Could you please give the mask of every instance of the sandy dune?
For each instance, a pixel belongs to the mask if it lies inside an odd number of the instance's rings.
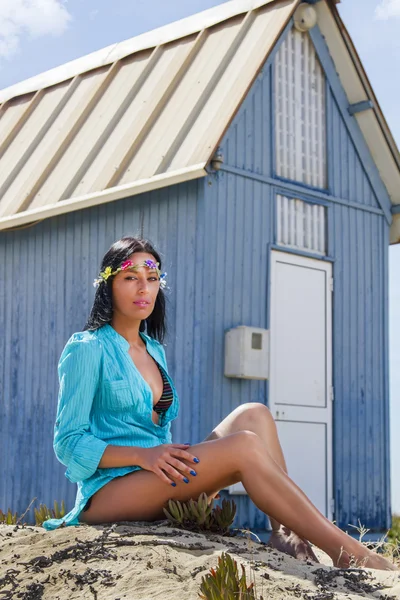
[[[49,532],[40,527],[0,525],[0,600],[18,599],[35,600],[111,599],[116,600],[197,600],[201,579],[211,567],[216,567],[218,555],[227,550],[239,563],[245,564],[248,582],[255,576],[257,600],[262,596],[264,600],[300,598],[304,600],[333,600],[369,598],[400,599],[400,574],[368,570],[342,571],[331,567],[327,556],[318,551],[321,565],[303,563],[245,538],[198,534],[168,527],[164,521],[156,524],[126,523],[107,526],[90,526],[68,527]],[[254,568],[251,576],[250,565]]]

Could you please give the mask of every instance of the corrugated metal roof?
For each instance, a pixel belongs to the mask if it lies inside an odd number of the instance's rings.
[[[87,70],[60,81],[65,70],[47,76],[48,86],[5,101],[0,107],[0,230],[18,226],[55,215],[136,194],[155,188],[206,175],[205,168],[256,75],[294,11],[299,0],[264,1],[239,0],[230,4],[231,17],[226,19],[226,7],[217,7],[213,15],[197,20],[198,31],[193,31],[194,21],[184,27],[179,21],[161,35],[148,35],[146,44],[131,41],[134,52],[105,65],[105,54],[97,64],[87,57],[80,59]],[[165,41],[152,47],[147,47],[151,38]]]

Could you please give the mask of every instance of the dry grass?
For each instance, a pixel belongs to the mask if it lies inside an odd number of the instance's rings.
[[[392,527],[378,542],[367,542],[363,540],[365,536],[370,530],[363,527],[359,521],[359,527],[352,526],[359,532],[359,541],[373,551],[383,555],[400,568],[400,517],[394,514],[393,519]],[[363,567],[361,564],[351,566]]]

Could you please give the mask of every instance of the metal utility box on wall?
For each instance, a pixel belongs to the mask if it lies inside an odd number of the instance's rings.
[[[264,380],[269,378],[269,331],[261,328],[245,326],[239,326],[226,332],[225,337],[225,362],[224,375],[227,377]]]

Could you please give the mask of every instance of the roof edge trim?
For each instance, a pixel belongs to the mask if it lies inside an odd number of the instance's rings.
[[[21,82],[0,90],[0,104],[12,98],[36,91],[65,81],[75,76],[112,63],[137,52],[165,44],[198,32],[238,15],[274,2],[279,4],[279,0],[232,0],[222,4],[126,40],[108,46],[104,48],[34,76]]]
[[[400,169],[400,156],[399,149],[384,115],[374,91],[355,46],[337,8],[331,11],[341,33],[343,40],[352,59],[356,70],[363,86],[367,97],[373,104],[372,110],[373,110],[380,127],[399,169]]]
[[[118,186],[102,191],[62,201],[49,205],[26,211],[8,217],[0,218],[0,229],[5,231],[30,223],[33,225],[38,221],[59,215],[82,209],[91,207],[136,195],[157,189],[200,178],[207,175],[205,168],[206,164],[202,163],[174,171],[165,173],[146,179],[139,180],[131,183]]]

